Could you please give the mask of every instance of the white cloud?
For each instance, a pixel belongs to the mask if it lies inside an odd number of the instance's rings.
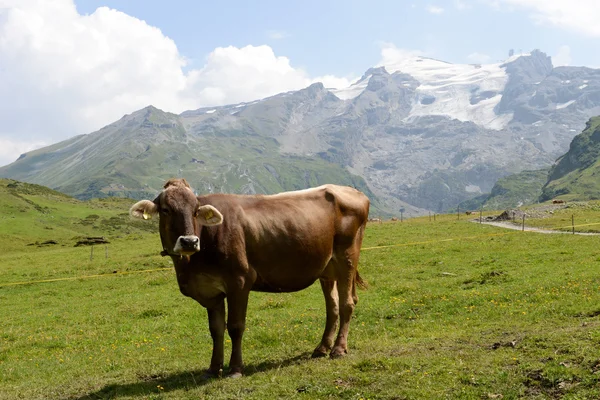
[[[274,30],[270,30],[268,31],[267,32],[267,36],[271,39],[275,40],[279,40],[284,39],[290,36],[287,32],[283,31]]]
[[[306,71],[292,66],[288,58],[276,55],[269,46],[254,46],[217,48],[207,56],[204,67],[184,72],[186,59],[180,54],[175,43],[155,27],[119,11],[103,7],[88,15],[79,15],[72,0],[0,0],[0,122],[0,165],[14,161],[20,154],[45,144],[51,144],[75,135],[94,131],[126,114],[151,104],[166,111],[177,112],[201,107],[247,101],[305,87],[321,79],[328,85],[347,86],[351,80],[329,76],[311,78]]]
[[[329,84],[335,83],[335,87],[346,86],[350,85],[350,80],[331,76],[311,78],[301,69],[292,67],[288,58],[281,56],[276,56],[270,46],[247,46],[242,48],[230,47],[215,49],[208,57],[205,65],[202,69],[190,71],[188,79],[187,97],[195,98],[205,105],[223,105],[262,98],[278,93],[302,88],[318,81]]]
[[[311,83],[319,82],[323,83],[325,88],[344,88],[350,86],[352,82],[356,81],[360,77],[338,77],[331,75],[326,75],[320,77],[314,78]]]
[[[600,37],[600,24],[597,23],[600,19],[600,9],[598,0],[578,0],[574,1],[556,0],[488,0],[487,2],[492,6],[501,8],[501,4],[512,6],[512,7],[526,9],[532,12],[531,17],[537,23],[545,25],[552,25],[588,36],[593,37]]]
[[[477,52],[476,52],[469,54],[467,57],[468,60],[474,63],[483,64],[487,63],[491,60],[491,56]]]
[[[204,105],[219,105],[244,101],[268,96],[277,92],[286,91],[305,86],[309,80],[306,74],[302,71],[292,67],[288,58],[275,55],[273,51],[269,46],[247,46],[242,48],[230,47],[216,49],[206,58],[206,63],[202,69],[189,72],[187,96],[192,97],[198,97]]]
[[[444,8],[437,6],[432,5],[428,5],[426,8],[427,11],[433,14],[437,14],[438,15],[443,13],[444,12]]]
[[[571,52],[570,47],[566,45],[561,45],[563,46],[560,46],[557,52],[553,57],[552,55],[552,62],[554,66],[566,66],[570,65],[572,60],[571,57]]]
[[[0,161],[5,160],[9,162],[16,160],[20,154],[51,144],[43,141],[30,142],[17,139],[12,139],[0,137]]]
[[[470,8],[470,6],[466,1],[462,0],[455,0],[454,3],[456,9],[460,10],[464,10]]]
[[[422,50],[403,49],[397,47],[392,43],[385,42],[381,44],[381,60],[378,65],[381,66],[388,65],[392,65],[404,60],[418,56],[426,55]]]

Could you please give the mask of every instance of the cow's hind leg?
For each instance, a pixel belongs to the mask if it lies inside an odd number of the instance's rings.
[[[347,340],[350,322],[355,306],[353,286],[354,286],[354,268],[350,259],[348,259],[346,267],[338,266],[338,269],[341,273],[337,283],[339,299],[339,308],[340,324],[338,334],[333,348],[330,354],[331,358],[337,358],[347,354]]]
[[[339,316],[338,295],[336,281],[322,278],[321,277],[320,282],[325,299],[326,309],[326,323],[321,342],[314,351],[312,355],[313,358],[326,356],[332,348],[334,342],[337,324]]]
[[[330,355],[333,359],[347,354],[347,341],[350,321],[355,307],[358,301],[355,285],[360,281],[357,270],[364,229],[362,226],[358,231],[350,247],[346,248],[343,253],[336,257],[338,261],[336,266],[337,284],[339,299],[339,307],[340,323],[338,335]]]

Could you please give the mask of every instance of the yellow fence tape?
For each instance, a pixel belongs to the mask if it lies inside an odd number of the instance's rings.
[[[23,285],[63,281],[69,281],[103,277],[123,275],[141,273],[146,273],[172,269],[172,267],[163,267],[161,268],[143,270],[123,271],[118,271],[111,273],[100,274],[71,277],[58,278],[30,281],[4,283],[0,283],[0,287]],[[378,249],[409,246],[456,241],[477,239],[486,237],[501,236],[523,232],[520,230],[512,230],[514,231],[500,233],[488,234],[464,237],[450,238],[425,241],[403,243],[399,244],[385,245],[362,248],[361,251],[366,251]],[[575,227],[579,227],[596,225],[600,225],[600,222],[596,223],[593,223],[574,225],[559,227],[554,229],[548,228],[540,228],[538,229],[552,230],[569,229]],[[525,232],[534,232],[536,231],[528,230],[526,227]]]

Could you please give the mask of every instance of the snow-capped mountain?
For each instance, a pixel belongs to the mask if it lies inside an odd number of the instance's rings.
[[[387,64],[382,66],[388,74],[401,73],[408,74],[420,83],[416,88],[414,101],[410,113],[404,122],[409,122],[412,118],[432,115],[443,116],[465,122],[470,121],[485,128],[496,130],[504,129],[513,117],[509,114],[499,115],[494,111],[501,100],[504,89],[508,81],[508,75],[505,66],[521,56],[514,56],[502,63],[485,65],[477,64],[454,64],[426,57],[417,56],[392,64]],[[347,88],[330,90],[340,99],[347,100],[355,98],[367,89],[368,83],[373,75],[369,74]],[[411,83],[403,83],[407,87],[411,87]]]

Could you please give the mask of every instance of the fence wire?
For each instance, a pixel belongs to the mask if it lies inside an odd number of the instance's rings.
[[[87,275],[72,277],[57,278],[29,281],[0,283],[0,287],[24,285],[64,281],[84,280],[85,279],[134,274],[141,273],[147,273],[172,269],[174,267],[162,267],[159,268],[143,270],[121,271],[110,273]],[[522,230],[515,230],[508,232],[461,237],[440,239],[405,243],[387,245],[375,246],[361,248],[361,252],[385,248],[400,247],[457,241],[465,240],[469,240],[487,237],[502,236],[523,232]],[[550,230],[562,233],[568,233],[570,232],[560,231],[562,229],[568,229],[587,226],[600,225],[600,222],[585,224],[571,225],[553,228],[534,228],[539,229]],[[537,232],[531,229],[524,229],[525,232]]]

